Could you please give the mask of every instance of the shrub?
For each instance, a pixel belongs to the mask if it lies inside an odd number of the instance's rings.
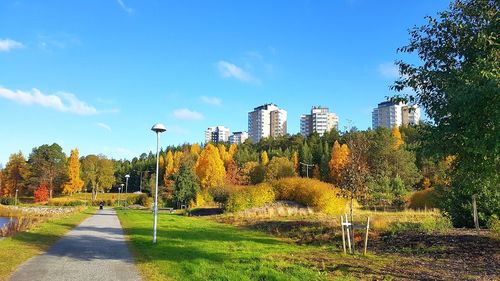
[[[48,185],[45,183],[43,183],[35,190],[34,195],[34,202],[36,203],[40,202],[44,202],[48,201],[49,197],[49,192]]]
[[[265,204],[273,202],[275,199],[275,194],[273,189],[271,185],[267,183],[263,183],[256,186],[251,186],[245,187],[237,191],[231,193],[228,197],[226,206],[226,210],[232,212],[239,211],[250,208],[264,206]]]
[[[225,206],[227,203],[229,196],[234,193],[240,191],[245,188],[247,188],[247,187],[239,185],[234,185],[228,184],[230,185],[226,185],[219,187],[215,187],[209,190],[209,193],[212,197],[215,202],[221,204]]]
[[[296,176],[295,170],[294,163],[285,157],[273,157],[272,159],[266,167],[265,172],[265,180],[268,181],[275,180],[288,177],[292,177]]]
[[[341,214],[347,210],[348,200],[339,196],[340,192],[340,189],[336,188],[332,185],[315,179],[301,178],[296,177],[294,178],[285,178],[271,182],[275,192],[277,200],[288,200],[297,202],[313,208],[316,211],[331,214]]]
[[[9,197],[1,197],[0,200],[0,204],[5,205],[15,205],[15,198]]]
[[[140,194],[139,196],[135,197],[134,204],[140,205],[144,207],[150,207],[153,200],[151,197],[147,196],[147,194]]]
[[[82,206],[87,205],[88,201],[84,200],[73,199],[69,198],[53,198],[48,200],[48,205],[57,206]]]
[[[488,221],[487,225],[490,230],[493,237],[499,239],[500,237],[500,219],[495,215],[493,215]]]
[[[436,192],[433,188],[430,188],[412,193],[409,197],[409,208],[416,209],[433,208],[437,208],[437,196]]]
[[[250,183],[254,185],[258,184],[263,182],[265,178],[265,174],[266,170],[264,165],[258,164],[260,165],[257,165],[250,170],[249,175]]]

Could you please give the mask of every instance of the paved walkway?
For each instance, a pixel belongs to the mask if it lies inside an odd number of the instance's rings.
[[[76,227],[49,249],[46,253],[28,260],[11,276],[10,281],[33,281],[42,280],[59,281],[68,280],[72,281],[87,280],[97,281],[114,280],[141,280],[133,262],[131,255],[126,244],[121,226],[114,210],[106,209],[100,211]]]

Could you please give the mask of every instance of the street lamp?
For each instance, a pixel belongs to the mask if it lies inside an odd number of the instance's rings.
[[[156,243],[157,222],[158,202],[158,193],[159,161],[159,147],[160,133],[162,133],[166,131],[166,129],[164,125],[160,123],[157,123],[150,129],[155,132],[157,136],[157,143],[156,164],[156,173],[155,190],[154,211],[154,215],[153,236],[153,243]]]
[[[118,205],[121,206],[121,191],[123,188],[124,184],[120,184],[121,187],[118,188],[119,192],[118,201]]]
[[[128,182],[130,175],[128,174],[125,175],[126,180],[125,191],[125,198],[126,200],[125,204],[128,208],[128,202],[127,198],[128,194]]]

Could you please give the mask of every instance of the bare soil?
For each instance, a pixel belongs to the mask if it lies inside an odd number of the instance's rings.
[[[489,231],[483,230],[478,234],[475,230],[467,229],[453,229],[445,233],[411,233],[389,234],[370,232],[368,256],[358,255],[342,255],[342,243],[340,229],[336,223],[325,221],[303,219],[271,220],[248,219],[244,220],[233,220],[220,217],[214,219],[218,221],[256,230],[263,231],[272,235],[287,239],[294,243],[318,246],[316,251],[312,251],[306,255],[285,257],[292,262],[303,263],[322,271],[332,277],[351,276],[357,279],[372,280],[500,280],[500,240],[491,238]],[[357,233],[355,239],[357,249],[362,249],[363,240],[362,233]]]

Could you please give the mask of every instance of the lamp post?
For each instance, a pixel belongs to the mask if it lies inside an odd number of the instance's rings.
[[[157,123],[150,129],[155,132],[157,136],[157,143],[156,164],[156,173],[155,177],[156,177],[155,186],[155,190],[154,211],[154,215],[153,234],[153,243],[156,243],[157,222],[158,202],[158,193],[159,161],[159,147],[160,133],[162,133],[166,131],[166,129],[164,125],[160,123]]]
[[[118,205],[121,206],[121,191],[123,188],[124,184],[120,184],[121,187],[118,188],[119,192],[118,201]]]
[[[126,180],[125,189],[125,206],[128,207],[128,202],[127,198],[128,194],[128,182],[130,175],[128,174],[125,175]]]
[[[18,190],[16,187],[15,194],[15,204],[17,207],[18,201]]]

